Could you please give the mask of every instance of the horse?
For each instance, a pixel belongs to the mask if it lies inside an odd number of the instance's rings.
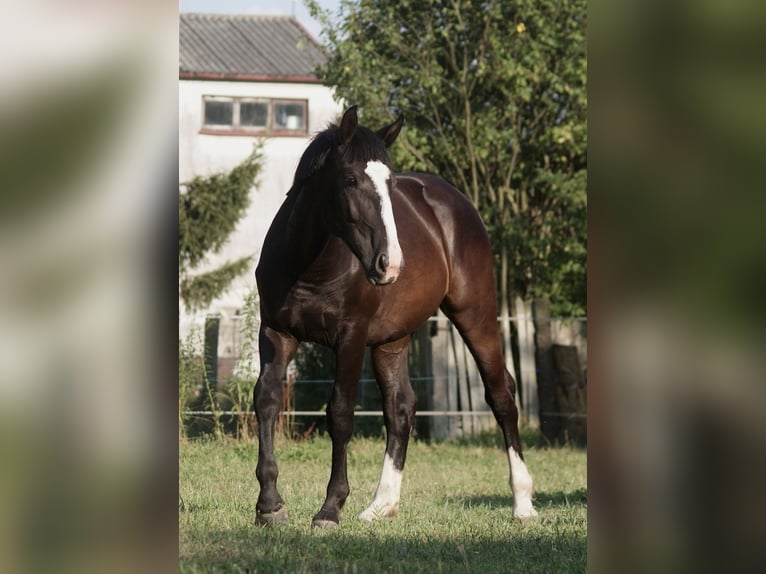
[[[518,431],[518,413],[515,403],[515,381],[505,367],[497,322],[497,309],[490,242],[479,214],[464,195],[438,176],[420,173],[393,173],[387,149],[395,142],[404,122],[403,115],[375,132],[359,124],[356,105],[345,111],[339,124],[331,124],[312,138],[299,161],[292,184],[267,233],[256,270],[256,280],[260,298],[260,372],[253,394],[259,441],[256,474],[260,487],[256,508],[256,524],[271,525],[287,521],[289,516],[277,488],[278,467],[274,455],[274,428],[281,406],[285,372],[301,341],[309,341],[332,348],[336,356],[335,380],[326,412],[328,433],[332,444],[331,473],[324,502],[312,521],[312,527],[338,527],[341,510],[350,492],[347,475],[347,447],[352,435],[357,387],[366,347],[370,347],[373,371],[383,399],[386,444],[379,482],[371,503],[358,517],[366,522],[398,514],[402,476],[417,403],[406,368],[410,335],[439,308],[454,323],[476,362],[485,388],[485,397],[501,429],[509,462],[514,517],[522,519],[537,515],[532,503],[533,482],[524,461]]]

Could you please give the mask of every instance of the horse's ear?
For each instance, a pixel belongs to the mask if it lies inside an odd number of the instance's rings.
[[[403,125],[404,120],[404,116],[400,115],[394,122],[389,125],[382,128],[375,133],[383,140],[387,148],[391,146],[397,137]]]
[[[339,127],[339,144],[342,146],[348,143],[353,136],[358,124],[358,117],[357,112],[358,106],[355,105],[349,108],[344,114]]]

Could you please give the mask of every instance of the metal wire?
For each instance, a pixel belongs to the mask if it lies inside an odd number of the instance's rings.
[[[444,416],[466,416],[493,415],[492,411],[453,411],[446,410],[442,411],[424,411],[416,412],[415,416],[429,417]],[[211,416],[215,415],[222,416],[236,416],[255,415],[255,411],[184,411],[182,415],[193,416]],[[282,416],[326,416],[326,411],[287,411],[279,413]],[[541,413],[541,416],[563,417],[570,418],[587,418],[587,415],[578,413]],[[354,416],[374,416],[383,417],[383,411],[363,411],[354,411]]]

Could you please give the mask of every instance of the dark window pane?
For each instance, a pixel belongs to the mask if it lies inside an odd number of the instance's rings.
[[[274,127],[278,129],[297,130],[305,130],[304,105],[300,104],[286,103],[275,103],[274,108],[275,118]]]
[[[245,126],[265,127],[267,125],[268,113],[268,104],[260,102],[240,102],[240,125]]]
[[[207,125],[231,125],[233,117],[233,103],[224,101],[211,101],[205,101],[205,114],[204,123]]]

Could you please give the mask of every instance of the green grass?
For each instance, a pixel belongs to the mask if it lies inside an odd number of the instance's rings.
[[[369,504],[377,484],[384,448],[383,439],[353,439],[349,454],[350,496],[341,515],[340,528],[330,531],[311,531],[310,520],[322,503],[329,474],[330,442],[326,436],[298,443],[280,441],[276,450],[280,471],[279,486],[290,516],[290,523],[274,528],[254,526],[254,509],[259,487],[254,472],[257,456],[256,442],[196,440],[180,444],[179,489],[180,572],[399,572],[403,573],[478,572],[482,574],[518,572],[585,572],[586,559],[586,451],[567,447],[547,449],[526,448],[525,458],[536,483],[535,505],[540,517],[525,523],[512,520],[507,458],[500,447],[499,435],[476,441],[431,443],[412,440],[404,476],[399,514],[393,519],[371,524],[359,522],[355,516]]]

